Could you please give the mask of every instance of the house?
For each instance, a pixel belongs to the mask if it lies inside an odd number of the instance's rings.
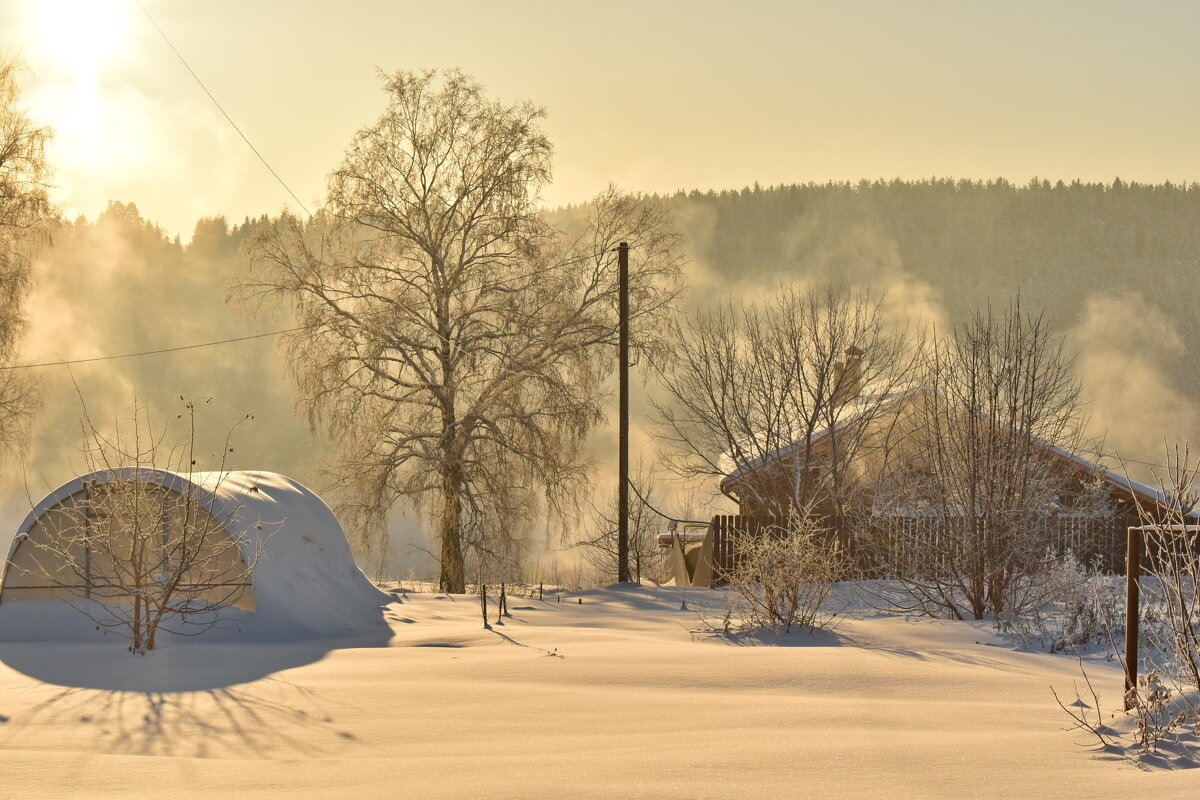
[[[949,518],[957,518],[968,504],[964,496],[946,497],[947,475],[930,475],[931,448],[940,443],[943,432],[932,429],[947,417],[973,415],[971,435],[987,437],[988,447],[1000,451],[994,464],[979,471],[1005,472],[1004,447],[1020,448],[1022,467],[1038,470],[1041,507],[1019,517],[1018,524],[1044,538],[1046,546],[1062,552],[1069,550],[1085,562],[1095,562],[1108,571],[1122,571],[1126,528],[1142,523],[1142,514],[1170,508],[1172,500],[1157,490],[1079,454],[976,413],[939,400],[927,387],[896,381],[880,387],[859,385],[861,351],[850,349],[835,383],[848,388],[830,407],[827,421],[796,440],[742,448],[759,454],[733,464],[718,486],[739,507],[739,515],[716,518],[703,539],[696,530],[688,538],[664,537],[663,546],[671,548],[677,579],[685,582],[711,574],[718,576],[732,555],[728,539],[756,531],[763,520],[781,520],[798,515],[818,520],[840,539],[844,551],[865,569],[867,546],[898,537],[927,537],[932,546]]]

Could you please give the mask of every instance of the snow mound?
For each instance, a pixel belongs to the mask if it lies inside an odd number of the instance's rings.
[[[242,629],[251,631],[259,638],[297,638],[351,635],[387,629],[381,611],[392,599],[376,587],[358,568],[341,526],[327,505],[312,491],[285,476],[267,472],[236,472],[228,473],[194,473],[185,477],[212,495],[212,509],[241,548],[248,564],[258,556],[251,577],[255,595],[255,612],[238,612],[247,618]]]

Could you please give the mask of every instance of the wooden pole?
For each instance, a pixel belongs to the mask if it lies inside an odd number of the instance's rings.
[[[1143,533],[1139,528],[1131,527],[1127,529],[1127,616],[1125,654],[1125,689],[1124,708],[1127,712],[1132,708],[1136,699],[1138,670],[1140,567]]]
[[[618,248],[619,312],[619,440],[618,541],[618,582],[630,582],[629,543],[628,533],[629,501],[628,485],[629,461],[629,324],[628,242],[621,242]]]
[[[479,587],[480,591],[480,601],[483,624],[483,629],[491,630],[492,628],[488,620],[487,586],[481,582]]]

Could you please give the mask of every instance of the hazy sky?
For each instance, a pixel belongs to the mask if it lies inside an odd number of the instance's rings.
[[[870,177],[969,177],[1200,180],[1200,108],[1195,97],[1200,68],[1200,4],[1189,2],[967,2],[652,2],[443,2],[258,0],[142,1],[232,117],[304,201],[318,203],[328,174],[356,129],[372,121],[383,107],[375,70],[459,66],[481,78],[493,95],[506,100],[530,99],[549,108],[548,132],[556,146],[556,181],[545,197],[551,204],[585,199],[611,180],[628,189],[659,191]],[[222,213],[233,218],[276,211],[291,201],[227,124],[132,0],[4,0],[0,5],[0,47],[18,52],[33,70],[24,83],[30,110],[59,131],[53,151],[60,199],[70,212],[93,216],[109,198],[135,202],[146,216],[187,239],[198,216]]]

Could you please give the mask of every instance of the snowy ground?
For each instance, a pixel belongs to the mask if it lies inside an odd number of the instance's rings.
[[[1187,769],[1138,769],[1118,753],[1096,751],[1082,735],[1063,733],[1068,718],[1054,703],[1050,685],[1070,693],[1080,674],[1074,658],[1014,651],[982,625],[879,615],[845,619],[836,632],[732,643],[694,632],[699,620],[679,605],[703,600],[699,590],[630,588],[570,594],[560,602],[511,598],[512,618],[492,632],[481,630],[476,599],[409,593],[384,612],[394,633],[390,646],[356,647],[354,643],[233,645],[174,642],[142,659],[128,656],[118,644],[0,643],[0,797],[472,797],[1080,797],[1194,797],[1200,789],[1200,772]],[[1121,675],[1112,664],[1088,667],[1107,707],[1119,704]]]

